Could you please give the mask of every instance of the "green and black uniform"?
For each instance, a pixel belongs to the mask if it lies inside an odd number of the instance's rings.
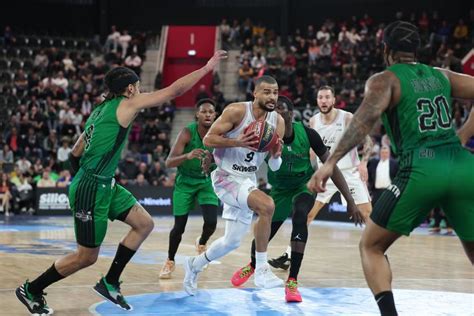
[[[213,189],[211,178],[202,172],[201,159],[191,159],[183,162],[178,168],[173,196],[173,215],[179,216],[188,214],[190,210],[194,210],[196,199],[199,205],[218,205],[218,199]],[[184,148],[183,154],[187,154],[193,150],[199,148],[212,152],[212,149],[205,146],[198,131],[198,124],[195,122],[188,125],[187,128],[191,134],[191,138]],[[211,171],[216,167],[214,165]]]
[[[113,220],[120,218],[120,214],[127,211],[137,202],[131,193],[116,183],[113,178],[126,140],[129,134],[130,126],[126,128],[119,124],[116,113],[119,105],[124,97],[119,97],[104,102],[93,111],[86,123],[84,139],[85,145],[84,151],[80,161],[80,168],[69,188],[69,196],[70,206],[74,216],[76,239],[79,244],[86,247],[96,247],[101,244],[106,234],[108,219]]]
[[[320,158],[327,150],[320,136],[315,130],[307,128],[300,122],[293,122],[293,134],[290,139],[284,138],[284,143],[282,151],[282,163],[278,171],[273,171],[268,168],[268,181],[272,188],[270,194],[274,201],[275,205],[275,211],[272,220],[273,222],[286,220],[293,210],[293,204],[298,195],[305,193],[311,194],[306,186],[314,171],[311,164],[310,157],[310,151],[311,147]]]
[[[435,207],[442,207],[456,232],[461,239],[467,241],[474,241],[474,156],[462,147],[452,124],[451,86],[449,80],[439,71],[429,66],[417,63],[411,64],[396,64],[388,68],[400,80],[401,94],[399,103],[385,112],[382,117],[384,125],[391,140],[392,150],[399,158],[400,169],[392,183],[384,192],[376,204],[371,216],[372,220],[379,225],[397,233],[407,235],[425,219],[429,211]]]

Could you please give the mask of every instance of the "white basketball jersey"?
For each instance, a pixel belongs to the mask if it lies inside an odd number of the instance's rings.
[[[225,171],[230,174],[247,177],[254,177],[256,172],[265,159],[267,152],[255,152],[243,147],[230,147],[226,148],[216,148],[213,153],[216,164],[220,169]],[[242,121],[236,128],[228,132],[224,137],[231,138],[237,138],[249,124],[255,121],[252,109],[252,102],[248,102],[244,105],[246,108],[246,112]],[[277,123],[277,113],[273,111],[267,113],[265,120],[276,129]]]
[[[341,139],[346,128],[345,123],[345,117],[348,112],[338,109],[337,110],[337,115],[335,120],[330,124],[326,124],[322,121],[321,112],[313,116],[312,124],[311,128],[315,129],[321,137],[325,145],[330,151],[332,153]],[[360,162],[357,151],[357,147],[355,147],[344,156],[337,164],[340,170],[353,168],[358,166]],[[318,157],[318,164],[322,164]]]

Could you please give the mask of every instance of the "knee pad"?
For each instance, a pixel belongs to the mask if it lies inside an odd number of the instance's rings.
[[[308,193],[302,193],[295,198],[294,203],[294,209],[292,219],[294,224],[302,225],[306,225],[307,220],[307,216],[314,204],[314,197]]]

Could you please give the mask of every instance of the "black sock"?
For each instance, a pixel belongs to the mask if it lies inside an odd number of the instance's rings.
[[[392,291],[385,291],[375,295],[374,297],[378,305],[381,315],[382,316],[396,316],[398,315],[396,309],[394,301],[394,299]]]
[[[291,254],[291,260],[289,278],[294,278],[296,281],[299,272],[303,257],[303,254],[301,253],[292,251]]]
[[[37,278],[29,284],[28,288],[28,292],[29,292],[34,295],[39,294],[47,287],[52,284],[64,278],[56,269],[54,263],[53,264],[48,270],[47,270]]]
[[[256,250],[256,246],[255,239],[252,240],[251,251],[251,263],[250,263],[252,268],[255,269],[256,265],[256,258],[255,254]]]
[[[124,269],[126,265],[136,252],[136,250],[132,250],[121,244],[119,244],[115,257],[109,270],[106,276],[105,276],[107,283],[117,285],[119,281],[120,276]]]

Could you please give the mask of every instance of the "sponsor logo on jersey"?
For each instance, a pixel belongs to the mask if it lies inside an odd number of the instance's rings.
[[[233,164],[232,166],[232,170],[238,171],[241,172],[255,172],[257,171],[257,167],[255,166],[240,166],[242,165]]]
[[[331,145],[336,143],[336,136],[331,136],[333,137],[328,138],[325,136],[322,137],[323,142],[326,146],[329,145]]]

